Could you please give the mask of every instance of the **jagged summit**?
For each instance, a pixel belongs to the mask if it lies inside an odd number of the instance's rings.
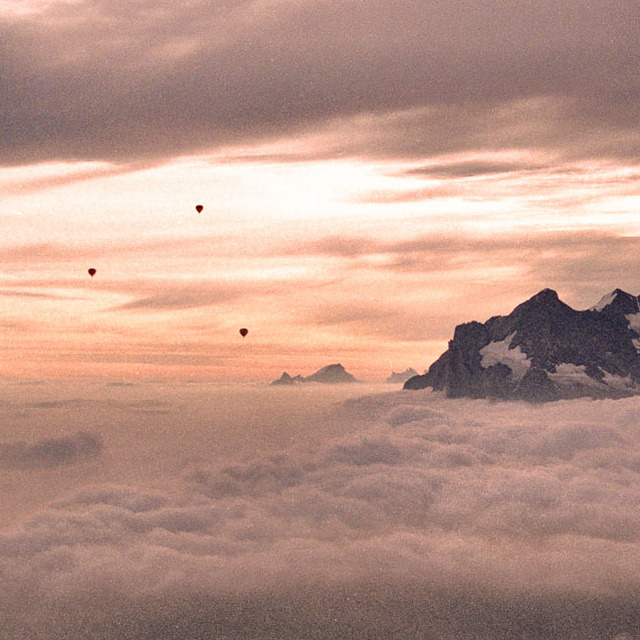
[[[414,389],[429,387],[444,391],[448,397],[478,397],[517,398],[537,401],[579,396],[616,397],[640,393],[640,299],[619,289],[603,297],[598,304],[585,311],[578,311],[561,301],[554,289],[544,289],[519,305],[508,316],[494,316],[484,323],[474,321],[457,326],[446,352],[421,376],[415,376],[405,383],[405,388]]]
[[[283,385],[293,385],[302,382],[304,382],[304,378],[300,375],[292,376],[286,372],[284,372],[279,379],[275,380],[270,383],[272,386]]]
[[[575,312],[570,306],[560,300],[556,291],[549,289],[544,289],[526,301],[517,306],[509,316],[513,319],[523,320],[529,318],[540,319],[538,318],[552,315],[567,315]]]
[[[606,311],[627,314],[637,313],[640,309],[640,305],[637,297],[618,288],[613,291],[602,298],[595,306],[590,309],[593,311],[599,312]]]

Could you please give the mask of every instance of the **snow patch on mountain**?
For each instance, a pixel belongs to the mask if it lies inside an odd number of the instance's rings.
[[[629,323],[629,327],[634,331],[640,336],[640,312],[635,314],[627,314],[625,317]],[[639,354],[640,352],[640,337],[632,339],[633,344]]]
[[[591,383],[602,384],[587,375],[585,365],[577,365],[570,363],[562,363],[556,366],[556,372],[548,374],[553,381],[562,384],[593,384]]]
[[[633,390],[635,387],[634,381],[630,375],[624,376],[619,376],[611,374],[605,371],[604,376],[601,382],[605,385],[622,390],[626,389],[629,390]]]
[[[615,290],[602,297],[597,304],[589,309],[593,311],[600,312],[615,301],[618,295],[618,291]]]
[[[634,383],[630,376],[621,376],[612,374],[604,371],[602,379],[596,379],[588,375],[585,365],[577,365],[569,363],[563,363],[556,366],[556,372],[548,374],[549,378],[556,384],[564,388],[583,388],[586,390],[590,390],[595,393],[600,393],[607,388],[612,391],[616,391],[625,395],[634,390]]]
[[[520,380],[531,366],[531,361],[519,346],[511,347],[512,341],[516,333],[511,333],[508,337],[501,341],[491,342],[479,351],[482,357],[481,363],[482,367],[486,369],[497,364],[506,364],[512,371],[511,380]]]

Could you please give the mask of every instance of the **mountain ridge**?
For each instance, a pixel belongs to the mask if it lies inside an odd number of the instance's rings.
[[[545,401],[576,397],[622,397],[640,393],[640,298],[619,289],[614,290],[589,309],[578,311],[563,302],[553,289],[544,289],[519,305],[507,316],[493,316],[484,323],[472,321],[457,326],[446,350],[431,366],[425,374],[412,377],[404,385],[404,389],[421,389],[430,387],[450,397],[467,397]]]
[[[285,385],[289,385],[313,382],[325,384],[334,384],[355,383],[360,382],[352,374],[348,373],[340,363],[326,365],[309,376],[304,377],[300,375],[292,376],[285,371],[280,378],[271,382],[270,386]]]

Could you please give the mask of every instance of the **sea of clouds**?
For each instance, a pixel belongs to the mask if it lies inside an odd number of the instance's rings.
[[[148,640],[241,639],[558,639],[640,639],[640,399],[566,401],[541,405],[445,399],[429,392],[392,391],[367,395],[368,389],[277,389],[149,385],[57,389],[46,384],[32,387],[4,385],[0,411],[4,424],[0,446],[0,484],[7,507],[0,533],[0,636],[3,640],[112,639]]]

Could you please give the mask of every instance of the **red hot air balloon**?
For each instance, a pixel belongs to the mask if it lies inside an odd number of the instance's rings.
[[[92,277],[96,274],[96,270],[95,268],[91,268],[89,269],[88,270],[88,274]]]
[[[244,339],[248,333],[248,329],[246,328],[242,328],[238,330],[240,334]]]
[[[198,213],[201,213],[204,207],[200,204],[197,204],[195,208]]]

